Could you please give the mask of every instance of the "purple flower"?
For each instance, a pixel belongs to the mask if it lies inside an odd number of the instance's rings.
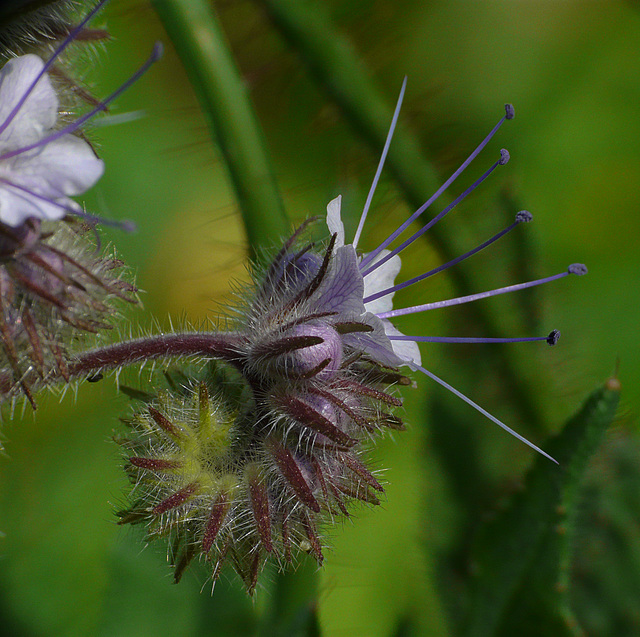
[[[29,54],[10,60],[0,71],[0,222],[12,227],[18,227],[28,219],[57,220],[68,214],[74,214],[94,221],[106,221],[84,212],[81,206],[70,198],[84,193],[95,184],[104,172],[104,164],[95,154],[89,143],[77,135],[85,123],[101,112],[105,111],[110,103],[135,82],[162,54],[161,43],[156,44],[150,57],[122,86],[88,112],[62,127],[58,123],[59,101],[47,72],[104,4],[102,0],[69,34],[45,63],[37,55]],[[124,222],[123,227],[130,228],[131,224]]]
[[[429,208],[479,154],[504,123],[514,117],[514,109],[509,103],[505,107],[505,114],[489,134],[445,183],[395,231],[369,254],[359,254],[357,246],[384,163],[398,117],[406,85],[406,78],[400,94],[382,155],[353,242],[345,243],[344,226],[341,219],[341,196],[332,200],[327,206],[327,225],[333,238],[327,255],[332,255],[324,267],[322,280],[308,296],[305,311],[325,316],[322,320],[328,325],[359,324],[362,328],[344,332],[341,337],[344,351],[366,355],[378,364],[389,367],[407,366],[428,376],[476,409],[504,429],[540,453],[553,460],[550,456],[514,431],[453,387],[422,366],[418,342],[505,342],[544,341],[553,346],[559,338],[559,331],[553,330],[548,336],[521,338],[485,338],[408,336],[401,333],[390,321],[396,317],[460,304],[543,284],[572,274],[581,275],[586,273],[586,266],[574,263],[565,271],[550,277],[471,295],[404,308],[392,309],[392,299],[396,291],[417,283],[465,260],[493,243],[522,223],[530,222],[533,216],[527,211],[518,212],[513,223],[467,253],[435,269],[398,284],[394,282],[401,269],[399,253],[407,248],[447,214],[500,166],[509,162],[509,152],[503,149],[499,157],[484,174],[435,217],[394,249],[387,249],[413,222]],[[319,266],[305,253],[308,263],[314,263],[318,272]]]
[[[81,207],[68,197],[82,194],[94,185],[104,172],[104,164],[95,154],[88,142],[70,133],[58,135],[55,130],[58,114],[58,98],[44,67],[45,63],[35,55],[29,54],[10,60],[0,71],[0,169],[0,221],[12,227],[19,226],[29,218],[44,219],[60,219],[70,212],[81,212]]]
[[[104,172],[104,163],[96,155],[91,146],[80,134],[85,123],[101,112],[148,69],[161,56],[162,46],[157,44],[148,60],[119,88],[103,101],[97,101],[89,111],[66,124],[59,122],[60,103],[49,74],[51,68],[104,4],[103,0],[63,39],[46,63],[33,53],[12,59],[0,70],[0,258],[0,392],[9,396],[20,390],[35,407],[32,390],[60,379],[69,380],[67,361],[84,333],[96,333],[110,328],[115,315],[114,300],[136,301],[134,285],[122,279],[122,263],[112,254],[99,254],[89,230],[98,222],[130,228],[132,224],[107,221],[87,213],[72,197],[82,194],[94,185]],[[78,217],[89,221],[90,225],[79,222]]]

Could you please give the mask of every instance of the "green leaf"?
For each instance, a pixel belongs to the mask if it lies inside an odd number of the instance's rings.
[[[559,637],[582,634],[569,605],[569,568],[571,560],[571,541],[575,526],[579,488],[590,459],[601,443],[605,431],[614,417],[619,397],[619,382],[611,378],[604,387],[592,394],[580,411],[545,448],[559,463],[558,467],[542,457],[538,457],[526,480],[525,486],[499,514],[482,528],[474,551],[472,563],[475,577],[470,586],[467,618],[461,634],[470,637],[517,635],[521,637],[547,635]]]

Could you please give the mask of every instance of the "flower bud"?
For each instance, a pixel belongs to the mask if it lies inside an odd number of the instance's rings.
[[[208,375],[201,381],[191,379],[160,394],[127,420],[132,435],[119,440],[126,453],[125,462],[133,485],[130,508],[119,513],[120,523],[145,523],[149,539],[166,536],[172,549],[170,556],[177,582],[192,559],[201,556],[212,563],[214,582],[227,558],[252,594],[265,559],[271,555],[283,566],[296,560],[299,553],[310,553],[320,565],[323,560],[323,541],[319,530],[324,522],[348,514],[352,501],[375,505],[384,489],[364,463],[364,443],[373,432],[389,425],[381,403],[397,405],[400,401],[369,384],[361,385],[352,378],[359,372],[355,365],[346,376],[337,371],[331,384],[322,383],[323,390],[284,382],[268,391],[252,391],[242,378],[230,380],[231,376]],[[217,371],[228,371],[221,362]]]
[[[88,227],[73,221],[42,223],[38,220],[31,219],[15,229],[0,223],[0,384],[4,395],[21,391],[33,402],[31,388],[60,378],[68,380],[67,363],[71,354],[79,345],[83,335],[94,334],[109,328],[120,301],[136,302],[135,288],[123,278],[122,264],[113,254],[97,253]]]

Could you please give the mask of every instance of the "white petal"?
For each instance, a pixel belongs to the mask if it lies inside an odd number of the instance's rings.
[[[421,354],[417,343],[413,341],[395,340],[391,340],[392,347],[395,354],[408,364],[412,362],[421,366]],[[398,336],[403,334],[389,321],[383,319],[382,322],[387,336]]]
[[[326,220],[329,231],[331,235],[337,233],[336,247],[340,247],[344,245],[345,241],[345,236],[344,225],[341,219],[341,195],[330,201],[327,207],[327,216]]]
[[[58,201],[62,206],[58,206],[51,202],[42,199],[34,195],[5,186],[0,189],[0,221],[10,226],[15,227],[21,224],[28,218],[34,218],[51,220],[63,218],[68,212],[62,205],[80,209],[76,202],[63,198]]]
[[[10,162],[10,166],[0,166],[1,170],[9,175],[10,180],[39,194],[51,198],[57,198],[63,196],[75,196],[83,193],[93,186],[104,173],[104,162],[96,157],[89,144],[80,138],[68,134],[46,145],[17,156]]]
[[[3,151],[12,150],[28,145],[42,138],[45,132],[52,128],[56,122],[58,109],[58,100],[49,78],[45,73],[39,80],[9,125],[0,134],[0,146]],[[13,59],[6,63],[0,72],[0,127],[4,124],[14,107],[25,94],[44,66],[43,62],[38,56],[30,54]]]
[[[400,271],[401,267],[401,258],[397,255],[395,255],[383,265],[364,277],[364,298],[380,292],[393,286],[396,278]],[[391,293],[371,302],[367,302],[365,306],[368,311],[374,314],[390,311],[393,307],[392,301],[394,293]],[[384,250],[371,262],[374,264],[385,256],[389,254],[390,250]]]

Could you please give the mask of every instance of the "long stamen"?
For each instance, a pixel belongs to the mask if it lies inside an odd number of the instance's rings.
[[[570,274],[583,275],[587,273],[587,269],[585,265],[581,264],[572,264],[566,271],[549,277],[479,293],[447,300],[415,306],[393,310],[377,314],[378,317],[386,319],[398,316],[421,312],[470,302],[489,297],[529,288],[544,284],[564,277]]]
[[[495,162],[488,170],[452,202],[447,206],[435,217],[418,231],[396,248],[382,258],[377,261],[367,269],[363,271],[366,265],[370,263],[369,254],[360,264],[360,268],[364,277],[383,265],[394,256],[402,251],[430,229],[444,217],[484,181],[485,181],[498,166],[505,165],[509,160],[509,152],[502,148],[500,159]]]
[[[555,463],[559,464],[555,459],[538,447],[513,430],[459,391],[429,371],[422,367],[412,363],[411,366],[420,371],[478,411],[483,415],[525,444],[531,448]]]
[[[60,55],[77,36],[108,0],[100,0],[96,5],[79,24],[75,28],[71,30],[67,36],[54,52],[44,65],[42,69],[38,74],[29,87],[11,111],[6,119],[0,126],[0,135],[15,118],[29,96],[33,91],[38,82],[53,64]]]
[[[511,337],[505,338],[483,337],[442,337],[420,336],[394,335],[388,335],[389,340],[417,342],[443,343],[452,344],[484,344],[507,343],[534,342],[544,341],[551,346],[555,345],[558,341],[561,333],[557,330],[553,330],[548,336],[536,337]]]
[[[159,60],[162,55],[163,48],[161,42],[156,42],[150,56],[145,62],[123,85],[97,106],[89,112],[67,126],[46,137],[30,145],[6,153],[0,156],[0,160],[4,160],[16,156],[33,149],[44,146],[54,141],[67,134],[73,133],[87,121],[103,110],[123,92],[139,79],[150,67],[154,63]]]
[[[402,85],[393,116],[382,153],[372,184],[367,197],[353,241],[353,247],[356,248],[369,210],[372,199],[374,194],[384,165],[391,141],[397,122],[403,100],[407,82],[407,77],[405,76]]]
[[[477,156],[497,132],[505,120],[513,119],[514,115],[514,110],[512,104],[505,104],[505,114],[487,136],[461,165],[427,201],[417,210],[393,233],[375,249],[365,257],[361,263],[361,269],[367,265],[414,221],[418,217],[431,205],[438,199],[441,195],[457,178]]]
[[[136,226],[134,222],[128,220],[122,221],[112,220],[88,213],[80,208],[65,204],[40,194],[32,190],[4,178],[0,178],[0,182],[10,187],[61,209],[69,213],[80,217],[92,223],[99,223],[103,225],[119,228],[127,232],[136,232]]]
[[[401,283],[364,298],[364,303],[370,302],[416,283],[436,274],[455,265],[472,256],[493,243],[509,232],[522,222],[527,223],[531,221],[532,215],[527,211],[521,211],[517,213],[515,221],[512,224],[472,250],[432,270]]]

